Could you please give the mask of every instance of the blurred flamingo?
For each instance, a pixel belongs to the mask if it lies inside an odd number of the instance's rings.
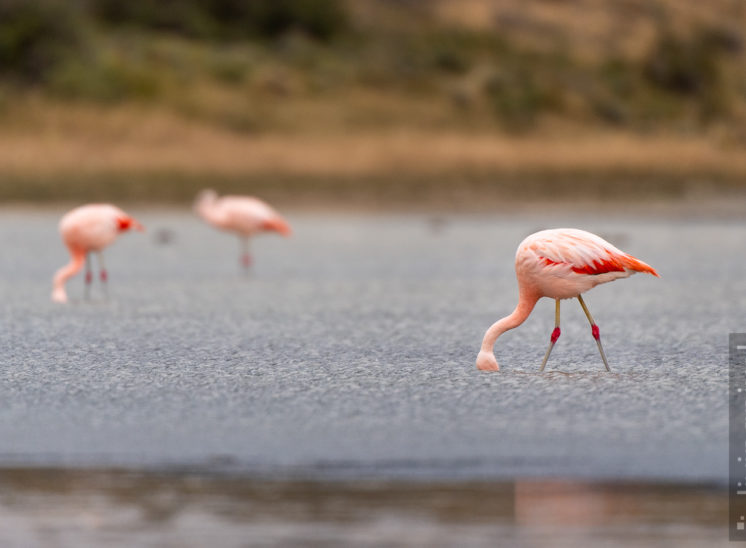
[[[477,368],[481,370],[500,370],[493,352],[495,342],[501,334],[522,324],[530,314],[540,297],[549,297],[556,300],[555,325],[540,371],[543,371],[553,347],[560,335],[560,299],[577,298],[591,325],[591,330],[607,371],[610,370],[600,339],[600,333],[581,295],[599,284],[627,277],[637,272],[645,272],[660,277],[652,267],[630,255],[621,251],[600,237],[586,231],[575,229],[552,229],[534,233],[523,240],[517,249],[515,266],[519,289],[519,301],[513,313],[494,323],[486,332],[476,362]]]
[[[100,272],[100,279],[106,289],[108,274],[104,266],[102,250],[114,241],[119,234],[130,229],[144,230],[143,226],[132,217],[117,207],[109,204],[89,204],[73,209],[62,217],[59,228],[63,241],[68,248],[71,256],[71,261],[56,272],[53,281],[52,301],[61,303],[68,302],[65,286],[66,281],[78,273],[85,262],[86,266],[85,282],[86,286],[85,298],[88,298],[92,279],[92,274],[89,253],[93,252],[97,253]]]
[[[241,262],[245,270],[251,265],[251,257],[249,253],[249,237],[262,232],[274,231],[288,237],[291,233],[291,227],[274,209],[264,202],[256,198],[247,196],[227,196],[219,197],[214,190],[203,190],[197,197],[194,204],[195,211],[206,221],[219,229],[238,234],[241,244]]]

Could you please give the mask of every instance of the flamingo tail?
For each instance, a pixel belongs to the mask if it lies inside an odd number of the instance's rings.
[[[626,255],[622,262],[624,267],[634,271],[652,274],[653,276],[660,277],[660,276],[654,268],[642,261],[630,255]]]
[[[288,236],[291,234],[292,230],[289,224],[280,216],[277,216],[267,220],[262,224],[262,228],[265,230],[275,231],[279,233],[284,236]]]

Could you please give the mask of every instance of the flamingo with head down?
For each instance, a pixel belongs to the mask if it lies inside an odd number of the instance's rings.
[[[219,197],[214,190],[203,190],[197,197],[194,204],[194,209],[205,221],[219,229],[237,234],[240,240],[242,253],[241,260],[244,269],[248,269],[251,263],[251,257],[249,253],[249,238],[259,233],[273,231],[288,237],[291,233],[291,227],[282,216],[266,203],[256,198],[247,196],[227,196]]]
[[[71,255],[71,261],[55,273],[53,280],[52,301],[63,303],[68,300],[65,288],[66,281],[78,273],[85,263],[86,267],[85,281],[86,287],[85,297],[88,298],[93,275],[88,254],[92,252],[97,253],[100,271],[100,279],[105,289],[108,278],[108,274],[103,262],[102,249],[109,245],[122,233],[132,229],[141,231],[145,229],[139,222],[119,208],[110,204],[88,204],[74,209],[63,216],[59,224],[61,236]]]
[[[652,267],[615,247],[600,237],[586,231],[575,229],[552,229],[534,233],[523,240],[517,249],[515,266],[519,289],[519,301],[513,313],[494,323],[486,332],[476,362],[477,369],[498,371],[499,367],[493,352],[494,344],[501,334],[522,324],[528,317],[539,299],[543,297],[556,299],[555,325],[540,371],[543,371],[553,347],[560,336],[560,299],[577,298],[591,325],[591,330],[607,371],[611,371],[600,341],[600,332],[581,295],[597,285],[630,276],[638,272],[645,272],[660,277]]]

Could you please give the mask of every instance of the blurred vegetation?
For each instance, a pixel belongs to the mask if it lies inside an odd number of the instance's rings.
[[[316,39],[328,40],[345,28],[347,14],[338,0],[144,0],[133,2],[123,2],[119,0],[89,0],[89,10],[94,17],[114,27],[126,25],[165,32],[171,32],[190,37],[209,40],[272,39],[292,30],[303,32]]]
[[[380,0],[147,0],[126,3],[118,0],[0,0],[0,96],[24,93],[30,88],[52,98],[100,103],[144,102],[159,105],[181,115],[239,132],[299,130],[320,125],[331,108],[336,112],[324,125],[341,129],[404,125],[428,128],[492,128],[509,132],[531,132],[548,120],[564,120],[575,125],[626,128],[641,132],[661,128],[686,132],[718,125],[742,126],[746,109],[746,84],[742,28],[725,17],[705,21],[692,17],[672,26],[676,7],[660,1],[648,12],[640,2],[619,3],[637,8],[629,22],[653,28],[636,52],[626,52],[617,42],[623,38],[610,31],[595,52],[560,23],[549,26],[540,17],[545,11],[557,19],[567,7],[562,3],[533,0],[530,10],[516,1],[514,11],[494,11],[495,24],[469,25],[455,17],[438,16],[446,1]],[[621,8],[609,2],[607,11]]]
[[[0,0],[0,74],[5,78],[25,83],[37,83],[43,81],[64,62],[78,54],[83,46],[80,13],[74,9],[70,10],[64,0],[44,0],[37,2],[30,2],[23,0]]]

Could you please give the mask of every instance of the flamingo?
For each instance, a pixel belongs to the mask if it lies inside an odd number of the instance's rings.
[[[658,273],[649,265],[618,249],[597,235],[578,229],[565,228],[540,231],[526,237],[517,248],[515,267],[519,290],[519,300],[514,312],[494,323],[486,332],[476,362],[477,369],[498,371],[499,367],[493,351],[495,342],[501,334],[522,324],[527,318],[540,298],[547,296],[556,300],[555,327],[550,337],[550,343],[539,370],[543,371],[552,350],[560,335],[560,299],[577,298],[591,325],[591,333],[596,342],[606,370],[610,370],[600,339],[600,331],[583,299],[581,294],[600,284],[627,277],[637,272],[645,272],[659,277]]]
[[[86,286],[86,298],[88,298],[93,276],[89,256],[92,251],[97,254],[100,272],[100,279],[106,288],[108,277],[103,260],[102,249],[114,241],[120,233],[133,229],[143,231],[144,227],[139,222],[119,208],[110,204],[87,204],[74,209],[63,216],[59,224],[59,229],[63,241],[68,248],[71,256],[71,261],[56,272],[53,281],[52,301],[64,303],[68,300],[65,288],[66,281],[78,273],[85,262],[86,266],[85,282]]]
[[[214,190],[208,189],[200,192],[195,200],[194,209],[203,219],[217,228],[226,231],[236,233],[240,238],[242,254],[241,263],[246,271],[251,263],[251,257],[249,253],[249,237],[261,232],[274,231],[288,237],[291,233],[291,227],[274,209],[264,202],[256,198],[247,196],[227,196],[219,197]]]

